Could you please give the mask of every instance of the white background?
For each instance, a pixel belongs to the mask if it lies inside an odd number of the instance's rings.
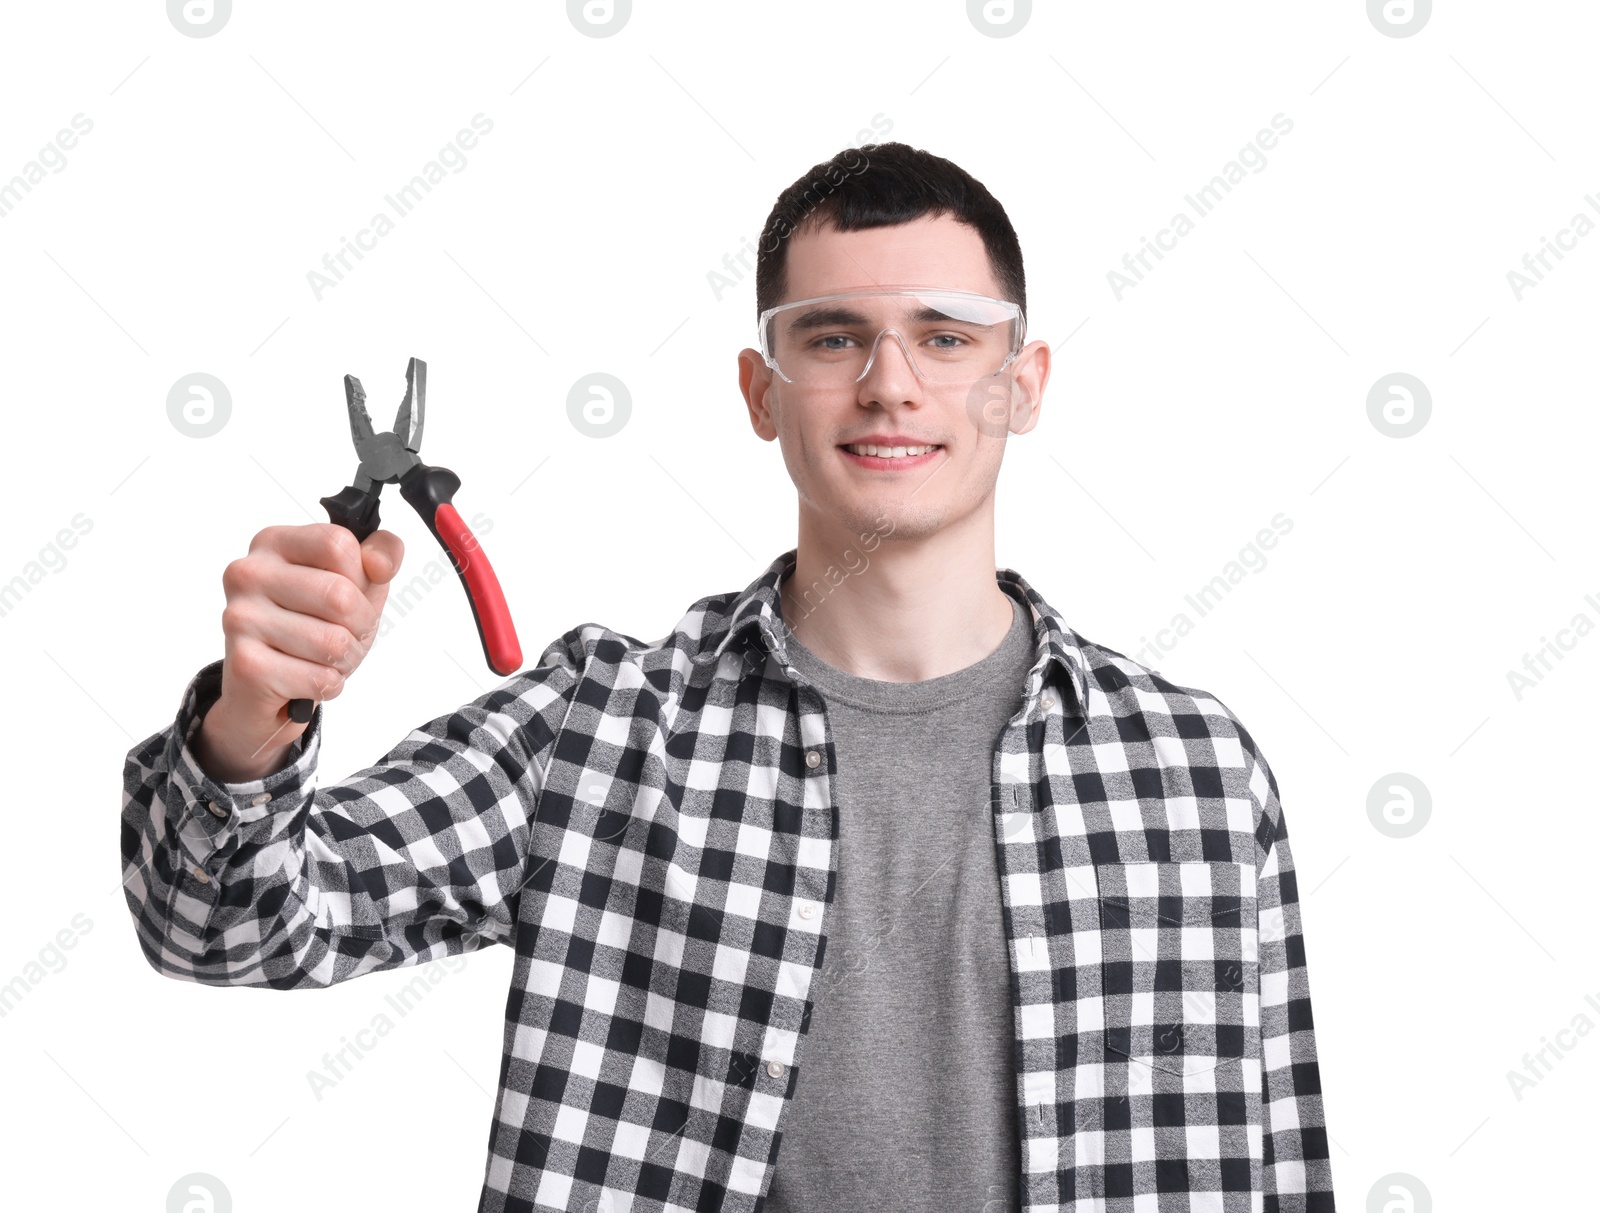
[[[1573,1208],[1594,1140],[1600,1033],[1586,1036],[1518,1099],[1506,1075],[1581,1014],[1600,1025],[1592,868],[1595,635],[1586,636],[1519,699],[1506,675],[1600,596],[1593,537],[1597,235],[1585,238],[1518,300],[1506,276],[1600,191],[1593,121],[1594,6],[1445,3],[1413,37],[1385,37],[1359,2],[1046,6],[1009,38],[981,35],[961,3],[641,4],[614,37],[582,36],[559,4],[241,3],[214,36],[183,37],[156,2],[8,6],[0,46],[0,182],[82,113],[94,129],[0,221],[9,512],[0,545],[0,583],[20,575],[79,513],[93,528],[0,619],[10,766],[1,984],[22,975],[77,914],[92,926],[1,1019],[9,1207],[161,1210],[177,1177],[201,1170],[225,1181],[238,1209],[471,1208],[483,1175],[511,954],[474,954],[320,1101],[304,1077],[416,975],[405,970],[298,995],[165,981],[144,962],[119,888],[118,817],[125,752],[171,721],[190,676],[222,653],[220,572],[264,525],[310,522],[353,471],[340,379],[358,374],[387,426],[413,354],[431,370],[425,458],[460,472],[462,515],[479,513],[528,658],[583,620],[657,638],[700,596],[742,587],[794,540],[794,502],[777,447],[754,438],[736,387],[735,351],[753,342],[753,276],[716,299],[706,275],[758,233],[779,190],[845,146],[886,135],[955,160],[1007,206],[1027,258],[1030,334],[1057,355],[1038,428],[1010,443],[998,492],[997,561],[1025,574],[1083,635],[1133,656],[1279,512],[1294,524],[1268,558],[1156,663],[1170,679],[1219,694],[1261,741],[1280,783],[1297,863],[1339,1208],[1362,1210],[1379,1178],[1400,1171],[1440,1209]],[[454,575],[388,632],[327,716],[321,782],[368,765],[410,729],[494,686]],[[479,112],[494,129],[344,280],[317,299],[306,277]],[[1294,130],[1120,302],[1106,278],[1280,112]],[[567,390],[595,370],[625,382],[634,411],[620,434],[597,441],[568,422]],[[1394,370],[1427,384],[1433,413],[1419,434],[1395,439],[1368,421],[1368,388]],[[214,437],[188,437],[167,418],[168,388],[196,370],[226,383],[233,412]],[[1389,838],[1368,819],[1368,790],[1397,771],[1429,790],[1433,815],[1413,837]],[[382,506],[416,571],[441,553],[393,488]]]

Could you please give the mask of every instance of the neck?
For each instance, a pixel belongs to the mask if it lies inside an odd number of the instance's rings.
[[[803,510],[794,571],[779,584],[784,622],[800,643],[827,663],[859,677],[899,683],[925,681],[968,667],[993,653],[1002,642],[1013,620],[1011,599],[997,584],[992,525],[948,526],[933,534],[914,538],[896,535],[887,526],[861,536],[838,527],[809,523]]]

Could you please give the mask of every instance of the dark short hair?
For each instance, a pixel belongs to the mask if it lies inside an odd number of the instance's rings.
[[[1020,245],[1005,210],[983,184],[949,160],[897,141],[847,148],[807,171],[780,194],[766,221],[756,254],[756,315],[780,302],[785,292],[788,238],[796,232],[825,223],[842,232],[902,224],[919,218],[947,214],[975,229],[983,241],[1002,298],[1017,303],[1026,315],[1025,275]]]

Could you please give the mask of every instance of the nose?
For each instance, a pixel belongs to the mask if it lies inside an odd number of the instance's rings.
[[[877,368],[881,376],[887,377],[890,383],[896,383],[902,368],[898,365],[901,360],[917,379],[923,378],[903,335],[895,328],[885,328],[879,333],[869,354],[868,360],[856,382],[863,382]],[[900,350],[900,358],[896,359],[885,347],[883,338],[892,334]]]

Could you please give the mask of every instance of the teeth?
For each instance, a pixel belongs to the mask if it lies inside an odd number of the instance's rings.
[[[920,455],[937,449],[935,445],[889,447],[870,444],[855,444],[846,446],[846,450],[859,455],[870,455],[895,458]]]

